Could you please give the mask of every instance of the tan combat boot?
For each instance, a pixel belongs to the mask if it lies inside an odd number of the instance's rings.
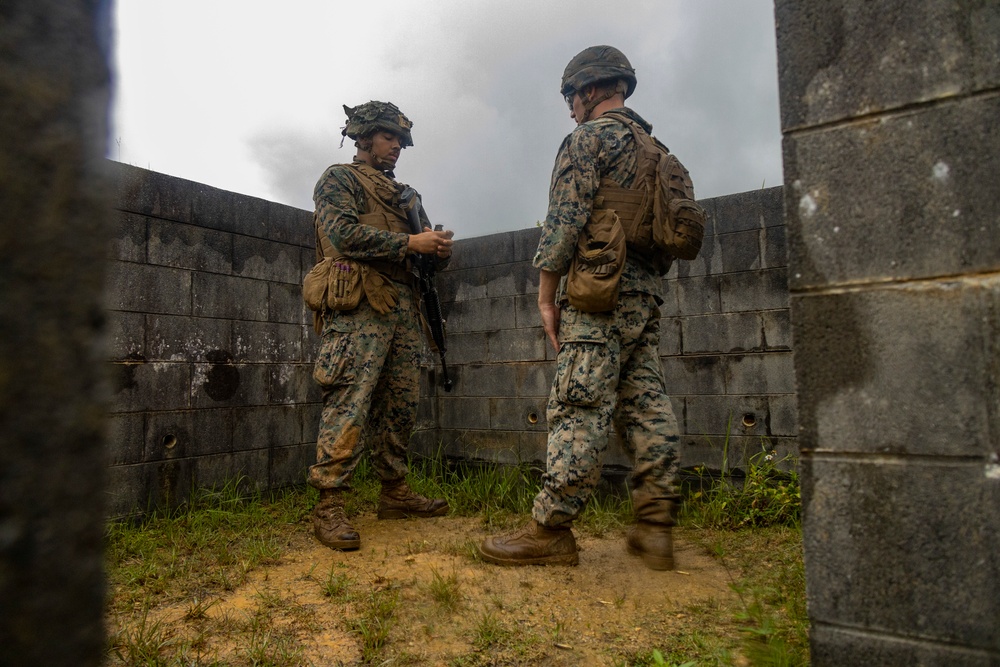
[[[320,500],[314,508],[313,516],[315,536],[320,543],[332,549],[347,551],[358,549],[360,545],[360,536],[350,524],[344,511],[344,491],[336,489],[321,489],[320,494]]]
[[[383,484],[380,496],[378,510],[378,519],[424,518],[446,515],[450,509],[446,501],[442,499],[430,499],[413,492],[404,481],[391,484]]]
[[[630,554],[640,556],[647,567],[654,570],[673,570],[674,562],[671,528],[676,522],[676,512],[677,504],[673,498],[652,495],[635,491],[633,497],[638,524],[629,529],[626,538],[627,549]]]
[[[574,536],[569,526],[547,527],[532,520],[522,529],[512,534],[486,538],[479,548],[480,557],[487,562],[500,565],[578,565],[578,551]]]

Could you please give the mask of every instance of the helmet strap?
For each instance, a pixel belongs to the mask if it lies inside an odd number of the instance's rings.
[[[619,94],[624,95],[627,90],[627,82],[619,78],[614,87],[608,86],[601,88],[599,92],[592,96],[585,97],[581,93],[581,99],[585,110],[584,117],[580,120],[581,123],[589,121],[594,108],[602,102]]]

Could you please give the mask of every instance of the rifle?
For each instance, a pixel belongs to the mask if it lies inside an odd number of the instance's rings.
[[[436,269],[436,259],[435,255],[416,254],[412,260],[417,272],[418,285],[426,318],[434,343],[438,350],[442,367],[442,386],[446,392],[451,392],[453,382],[448,376],[446,361],[445,321],[442,315],[440,301],[434,280]],[[412,234],[421,234],[424,230],[420,218],[421,202],[419,194],[409,185],[400,194],[400,203],[407,212],[407,219]],[[440,231],[441,225],[435,228]]]

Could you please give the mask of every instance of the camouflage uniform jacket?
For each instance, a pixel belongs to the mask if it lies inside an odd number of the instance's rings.
[[[565,277],[575,253],[579,234],[590,218],[595,195],[602,177],[610,178],[625,188],[632,186],[637,170],[637,150],[631,131],[620,121],[603,115],[595,119],[581,124],[563,141],[557,155],[551,181],[548,210],[533,265]],[[653,296],[662,304],[661,280],[654,268],[634,254],[626,253],[626,261],[621,278],[620,293],[645,293]],[[652,126],[631,109],[621,108],[614,111],[630,116],[651,133]],[[560,282],[560,296],[563,291],[565,279]]]
[[[359,222],[359,216],[372,210],[373,206],[369,206],[368,196],[352,168],[344,164],[336,164],[326,170],[316,185],[313,198],[316,207],[317,223],[320,233],[326,235],[338,251],[345,256],[360,261],[381,260],[403,264],[406,258],[409,234],[379,229]],[[394,201],[386,202],[391,206],[397,205],[399,192],[405,187],[394,180],[392,172],[385,172],[386,185],[394,190]],[[425,215],[421,209],[422,223],[429,226]]]

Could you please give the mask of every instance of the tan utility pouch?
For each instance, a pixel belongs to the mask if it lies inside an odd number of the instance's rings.
[[[305,277],[303,283],[303,298],[307,306],[314,311],[321,311],[325,309],[342,311],[355,309],[359,304],[362,293],[363,272],[366,267],[355,261],[343,257],[335,258],[326,257],[316,264]]]
[[[625,262],[626,250],[625,235],[618,215],[611,209],[595,209],[591,218],[579,235],[576,252],[567,277],[566,294],[570,305],[584,312],[605,312],[613,310],[617,306],[620,280]]]
[[[387,313],[395,307],[399,300],[398,287],[378,271],[369,267],[365,267],[362,283],[365,294],[371,307],[377,312],[383,314]]]

